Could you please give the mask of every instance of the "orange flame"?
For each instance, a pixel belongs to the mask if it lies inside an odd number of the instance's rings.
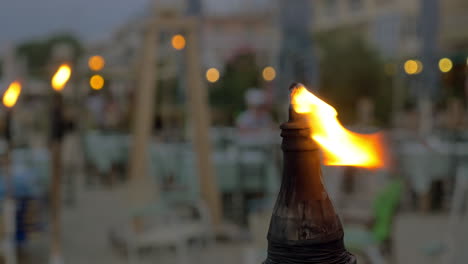
[[[344,128],[337,119],[337,111],[332,107],[311,93],[303,86],[298,86],[292,91],[291,98],[291,103],[295,112],[302,114],[307,114],[312,129],[311,136],[322,148],[324,152],[324,162],[326,165],[339,166],[352,166],[368,168],[379,168],[385,166],[384,149],[383,139],[381,133],[367,134],[361,134],[352,132]]]
[[[52,86],[55,91],[59,91],[63,90],[71,75],[71,67],[67,64],[62,64],[58,69],[52,78],[51,83]]]
[[[10,108],[14,106],[16,103],[18,99],[21,92],[21,83],[17,81],[15,81],[10,84],[8,88],[5,92],[3,96],[3,103],[6,107]]]

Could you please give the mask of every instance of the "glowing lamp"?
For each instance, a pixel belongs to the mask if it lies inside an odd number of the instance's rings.
[[[69,79],[71,75],[71,67],[67,64],[62,64],[53,76],[51,82],[52,87],[54,90],[59,92],[62,91]]]
[[[452,69],[453,65],[452,61],[448,58],[443,58],[439,60],[439,68],[441,72],[446,73],[450,71]]]
[[[271,81],[275,79],[276,77],[276,72],[274,68],[270,66],[266,67],[265,67],[262,72],[262,77],[263,75],[264,80],[269,81]]]
[[[214,83],[218,81],[220,77],[220,75],[219,71],[215,68],[211,68],[207,70],[206,74],[206,78],[210,83]]]
[[[96,55],[95,56],[91,56],[88,61],[88,65],[91,70],[95,71],[99,71],[103,69],[105,65],[105,60],[102,56]]]
[[[100,75],[93,75],[90,79],[89,83],[91,88],[95,90],[99,90],[103,88],[105,82],[104,78]]]
[[[404,68],[405,72],[409,75],[413,75],[421,73],[423,69],[423,65],[421,61],[417,60],[407,60],[404,64]]]
[[[185,48],[186,44],[186,42],[185,37],[179,34],[175,35],[174,35],[171,40],[172,47],[177,50],[181,50]]]
[[[16,103],[20,95],[22,87],[21,88],[21,83],[17,81],[16,81],[12,83],[11,83],[5,92],[3,96],[3,104],[8,108],[12,108]]]

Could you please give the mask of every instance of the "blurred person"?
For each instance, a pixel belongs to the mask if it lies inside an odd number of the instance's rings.
[[[459,98],[451,98],[448,103],[447,112],[447,124],[449,129],[454,132],[461,132],[466,124],[466,116],[462,100]]]
[[[363,97],[358,100],[356,108],[357,112],[357,116],[355,124],[352,127],[359,131],[358,132],[366,133],[367,132],[375,132],[376,129],[375,124],[376,123],[375,116],[375,107],[374,103],[371,98],[367,97]]]
[[[438,129],[438,134],[442,136],[443,139],[450,140],[456,140],[460,135],[463,131],[466,126],[466,117],[465,112],[462,101],[458,98],[451,98],[445,103],[439,105],[436,112],[436,126]]]
[[[446,122],[447,117],[446,108],[446,104],[443,102],[438,102],[434,107],[434,129],[436,133],[443,136],[443,134],[447,128],[447,120]]]
[[[420,119],[420,115],[418,110],[415,104],[411,103],[408,103],[405,107],[404,111],[403,122],[403,128],[407,131],[407,135],[411,138],[419,138],[418,134]]]
[[[247,91],[245,95],[245,99],[247,106],[247,110],[246,110],[240,114],[236,121],[237,127],[241,135],[256,135],[272,128],[273,124],[272,118],[270,114],[266,108],[266,97],[265,93],[261,90],[257,88],[252,88]]]
[[[345,194],[344,200],[340,202],[347,206],[354,205],[371,206],[381,186],[385,185],[388,180],[386,173],[379,173],[376,171],[348,166],[344,168],[341,177],[337,177],[335,184],[341,185],[342,189]],[[354,124],[350,128],[350,130],[360,133],[368,134],[382,131],[376,126],[375,109],[375,104],[371,97],[364,96],[359,99],[356,104],[356,116]]]
[[[91,128],[96,129],[101,128],[104,122],[104,100],[103,96],[101,92],[92,91],[89,95],[86,103],[89,114],[91,114],[90,119],[90,123]]]
[[[458,155],[456,150],[459,145],[466,141],[466,114],[462,100],[459,98],[450,98],[447,103],[447,107],[444,114],[445,132],[444,130],[445,141],[452,145],[450,152],[450,165],[447,173],[448,177],[445,181],[437,181],[432,185],[436,187],[435,191],[435,195],[441,197],[445,194],[454,192],[456,180],[455,177],[457,169],[464,160]],[[438,209],[442,206],[442,199],[436,199]]]
[[[247,224],[248,206],[249,202],[264,197],[265,193],[265,189],[259,188],[250,189],[243,186],[247,182],[242,175],[254,175],[260,179],[260,182],[266,182],[268,178],[268,163],[274,159],[272,148],[273,144],[277,138],[277,131],[273,130],[273,123],[272,118],[266,107],[266,95],[261,89],[255,88],[251,88],[245,93],[245,98],[247,109],[238,116],[236,122],[238,133],[236,148],[238,157],[239,177],[240,186],[234,191],[232,201],[234,208],[238,208],[235,213],[234,217],[238,223]]]
[[[108,130],[116,130],[119,128],[121,116],[120,117],[121,112],[117,101],[114,97],[110,91],[106,92],[106,96],[104,104],[104,117],[103,124],[105,129]]]

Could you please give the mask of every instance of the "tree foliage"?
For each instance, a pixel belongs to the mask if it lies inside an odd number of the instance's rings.
[[[365,97],[371,98],[374,101],[377,119],[381,122],[386,122],[389,117],[389,111],[391,95],[389,82],[386,79],[383,63],[378,53],[359,35],[351,34],[345,31],[336,31],[317,36],[318,43],[320,51],[320,89],[319,94],[338,109],[340,120],[344,123],[349,123],[353,122],[356,115],[356,104],[360,98]]]
[[[28,70],[30,74],[36,77],[45,77],[42,75],[47,74],[46,69],[47,64],[50,63],[51,56],[53,48],[55,45],[63,43],[67,44],[71,46],[73,50],[73,60],[75,60],[81,55],[82,51],[82,46],[79,40],[71,34],[64,33],[55,35],[43,40],[35,40],[27,41],[18,45],[16,51],[18,55],[25,58],[28,66]]]
[[[210,87],[210,102],[216,112],[224,117],[223,121],[232,124],[236,116],[246,107],[244,97],[246,90],[253,87],[257,87],[260,83],[260,70],[256,63],[255,55],[249,52],[245,52],[236,56],[226,64],[224,72],[218,82]]]

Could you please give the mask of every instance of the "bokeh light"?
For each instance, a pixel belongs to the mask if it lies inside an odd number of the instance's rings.
[[[422,72],[423,70],[423,65],[421,61],[417,60],[415,60],[417,64],[417,69],[416,74],[418,74]]]
[[[439,68],[441,72],[445,73],[449,72],[452,69],[453,65],[452,61],[448,58],[443,58],[439,60]]]
[[[52,78],[51,83],[52,86],[55,91],[59,91],[63,90],[71,75],[71,67],[67,64],[62,64]]]
[[[269,81],[271,81],[275,79],[276,77],[276,72],[274,68],[270,66],[268,66],[264,68],[262,73],[264,80]]]
[[[88,65],[91,70],[95,71],[99,71],[103,69],[105,65],[105,60],[102,56],[96,55],[91,57],[90,57],[88,61]]]
[[[18,99],[21,92],[21,85],[18,81],[14,81],[16,82],[11,83],[5,92],[3,96],[3,103],[6,107],[10,108],[14,106],[16,103]]]
[[[177,34],[172,37],[171,43],[173,48],[177,50],[181,50],[185,48],[186,44],[186,41],[183,35]]]
[[[96,75],[98,74],[91,76],[89,83],[91,88],[95,90],[99,90],[103,88],[105,82],[104,78],[100,75]]]
[[[214,83],[219,80],[220,75],[219,71],[215,68],[211,68],[207,70],[206,74],[206,78],[209,82]]]
[[[407,60],[404,64],[404,69],[406,73],[410,75],[417,74],[421,73],[423,69],[423,64],[418,60]]]

